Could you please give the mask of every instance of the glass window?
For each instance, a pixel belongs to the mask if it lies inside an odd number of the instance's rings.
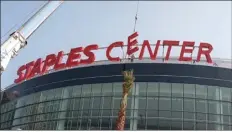
[[[208,99],[219,100],[220,99],[220,95],[219,97],[220,93],[219,88],[216,86],[208,86]]]
[[[100,96],[102,92],[102,84],[92,84],[92,94],[95,96]]]
[[[202,122],[196,122],[196,130],[206,130],[206,123]]]
[[[91,98],[83,98],[82,102],[83,100],[83,109],[89,110],[91,108],[90,99]]]
[[[171,84],[169,83],[160,83],[160,89],[159,87],[160,95],[161,96],[171,96]]]
[[[101,107],[101,97],[94,97],[93,108],[94,109],[100,109]]]
[[[166,120],[160,119],[158,123],[159,123],[159,130],[170,130],[171,124],[171,120]]]
[[[205,121],[206,119],[206,114],[201,113],[197,113],[196,116],[197,121],[198,120]]]
[[[120,109],[121,99],[113,98],[114,108],[115,109]]]
[[[196,85],[196,98],[200,98],[205,99],[207,98],[207,86],[201,85]]]
[[[209,113],[220,114],[220,102],[216,101],[208,101],[208,111]]]
[[[172,118],[181,119],[182,119],[182,112],[172,112],[171,115],[172,113]]]
[[[196,100],[196,112],[204,112],[202,113],[206,112],[207,108],[206,100]]]
[[[184,119],[193,120],[194,118],[194,113],[186,112],[184,112]]]
[[[222,104],[222,114],[225,115],[232,115],[232,104],[228,102],[229,103],[224,102],[220,103]]]
[[[221,95],[223,95],[222,98],[222,100],[226,101],[230,101],[231,99],[231,97],[230,88],[221,87],[220,90],[221,88]]]
[[[171,118],[171,111],[159,111],[159,117],[166,118]]]
[[[158,130],[158,119],[147,119],[147,130]]]
[[[159,110],[170,110],[171,108],[171,99],[170,98],[166,98],[160,97],[159,100]]]
[[[149,97],[147,101],[149,103],[147,105],[148,109],[158,109],[158,97],[153,97],[155,98]],[[140,108],[140,107],[139,106],[139,108]]]
[[[182,122],[180,121],[172,121],[171,130],[182,130]]]
[[[182,104],[183,100],[178,98],[172,98],[172,110],[177,111],[182,111],[183,105]]]
[[[139,96],[146,96],[147,92],[147,83],[143,82],[140,82],[135,84],[139,85]]]
[[[74,97],[80,97],[82,92],[82,86],[80,85],[75,85],[77,86],[73,86],[73,90],[72,95]]]
[[[221,116],[221,122],[226,123],[228,123],[229,125],[230,121],[230,116]]]
[[[147,92],[148,96],[158,96],[159,92],[159,84],[157,83],[153,83],[149,82],[148,85],[147,91],[149,92]]]
[[[184,97],[196,98],[195,97],[195,85],[193,84],[184,84]]]
[[[216,122],[220,123],[220,115],[212,114],[208,114],[208,118],[209,122]]]
[[[147,110],[147,118],[154,117],[159,117],[158,112],[157,110]],[[139,115],[141,119],[142,117],[145,118],[145,115],[141,115],[143,114]]]
[[[104,101],[103,108],[106,109],[111,109],[113,107],[112,98],[113,97],[104,97]],[[128,100],[129,100],[129,99],[128,98]],[[129,104],[128,103],[128,105],[129,105]],[[128,107],[128,106],[127,105],[127,107]]]
[[[115,96],[121,97],[122,95],[123,90],[122,87],[123,86],[122,83],[113,83],[113,87],[114,95]]]
[[[185,97],[184,102],[184,111],[193,112],[195,111],[195,106],[194,108],[195,104],[195,99],[186,99]]]
[[[105,96],[112,96],[113,94],[113,84],[111,83],[103,83],[102,86],[102,94]]]
[[[89,97],[91,94],[91,85],[89,84],[84,84],[82,87],[82,96],[85,97]]]
[[[221,130],[221,125],[215,124],[213,124],[209,123],[207,127],[207,130]]]
[[[172,97],[183,97],[183,84],[177,83],[172,83]]]
[[[139,109],[146,109],[147,102],[146,97],[140,97],[139,100]]]

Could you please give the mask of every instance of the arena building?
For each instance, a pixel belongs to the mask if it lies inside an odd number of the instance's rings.
[[[105,61],[96,61],[92,64],[51,71],[46,74],[21,81],[6,88],[2,91],[1,112],[1,129],[44,130],[114,130],[119,109],[122,93],[122,86],[123,78],[122,71],[132,69],[134,70],[135,82],[128,99],[128,106],[126,112],[126,121],[125,130],[232,130],[232,75],[231,60],[212,59],[214,63],[210,65],[204,61],[198,62],[194,61],[186,62],[181,62],[176,58],[170,57],[169,61],[165,61],[164,56],[153,60],[149,58],[129,60],[126,59],[119,62]]]

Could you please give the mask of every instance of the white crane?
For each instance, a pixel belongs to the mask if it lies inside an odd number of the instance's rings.
[[[27,44],[27,41],[30,36],[34,33],[51,14],[65,1],[61,0],[63,1],[49,1],[37,12],[27,21],[17,30],[11,34],[7,40],[1,44],[1,75],[6,68],[11,59],[15,57],[18,53],[20,49],[24,48]]]

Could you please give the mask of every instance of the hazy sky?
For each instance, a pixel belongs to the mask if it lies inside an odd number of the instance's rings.
[[[127,1],[105,2],[90,1],[84,2],[73,1],[71,2],[66,2],[60,6],[53,15],[29,38],[27,47],[21,50],[18,56],[11,60],[6,70],[1,77],[1,89],[13,83],[13,81],[17,76],[17,71],[20,66],[36,59],[40,57],[44,58],[51,53],[56,53],[61,50],[68,52],[72,48],[80,46],[84,46],[97,43],[101,46],[106,46],[115,41],[122,41],[126,42],[127,37],[132,33],[134,25],[134,20],[136,9],[137,1],[125,2]],[[211,57],[231,59],[231,22],[231,1],[219,1],[197,2],[177,1],[173,2],[149,1],[145,2],[139,2],[139,8],[137,26],[137,30],[139,34],[138,39],[140,43],[145,39],[147,39],[154,43],[158,40],[186,40],[199,42],[202,41],[213,44],[214,49]],[[1,1],[1,37],[16,24],[19,24],[15,29],[21,25],[30,12],[39,7],[45,2],[43,1],[9,1]],[[104,52],[99,52],[97,58],[98,59],[105,59]],[[7,37],[3,37],[2,41]],[[177,52],[172,52],[178,55]]]

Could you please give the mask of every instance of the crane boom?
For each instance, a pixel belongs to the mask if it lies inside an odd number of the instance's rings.
[[[10,60],[16,56],[17,56],[18,53],[20,49],[24,48],[27,44],[27,40],[43,23],[63,2],[63,0],[61,1],[49,1],[37,12],[27,21],[17,30],[11,34],[7,40],[1,45],[1,75],[6,68]]]

